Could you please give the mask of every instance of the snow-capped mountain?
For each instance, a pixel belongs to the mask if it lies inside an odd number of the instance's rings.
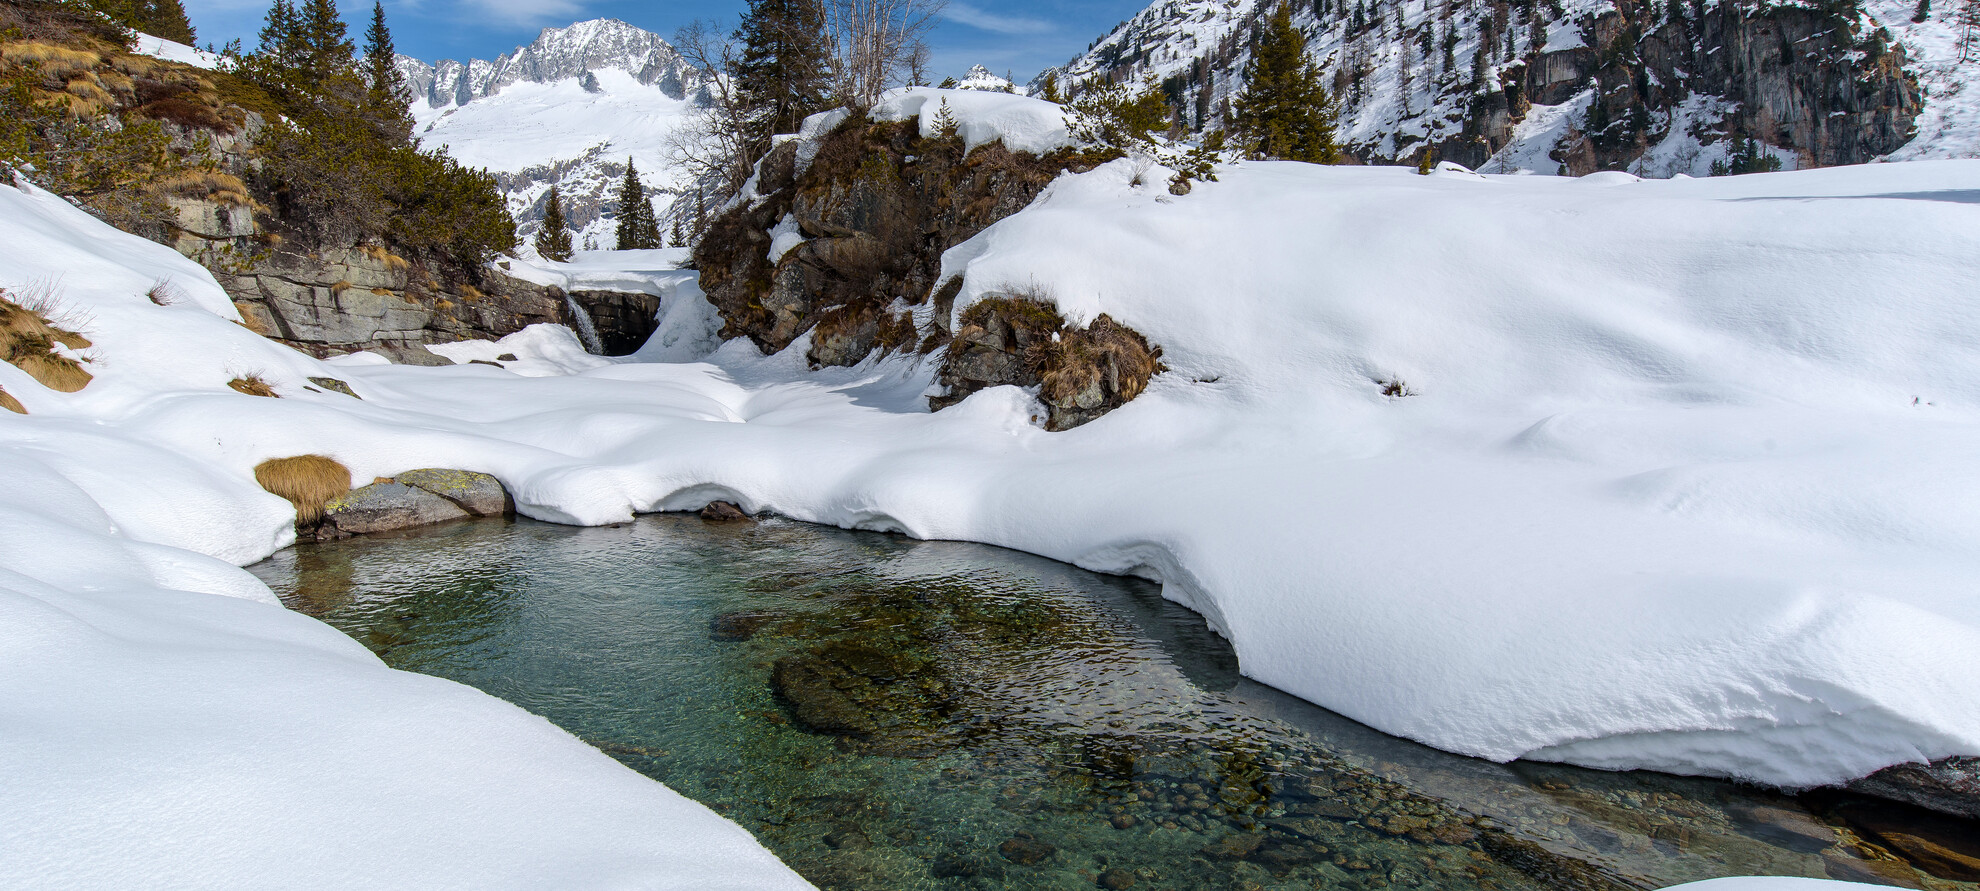
[[[1968,157],[1980,146],[1980,65],[1959,62],[1951,10],[1912,22],[1916,4],[1905,0],[1771,4],[1693,0],[1621,4],[1608,0],[1554,0],[1524,4],[1474,0],[1298,0],[1293,17],[1338,104],[1340,139],[1357,158],[1376,163],[1413,161],[1428,146],[1442,158],[1501,172],[1577,173],[1617,168],[1648,176],[1702,175],[1735,162],[1737,140],[1753,139],[1750,159],[1772,156],[1788,169],[1891,158]],[[1190,128],[1221,127],[1238,92],[1256,29],[1275,4],[1261,0],[1158,0],[1051,75],[1065,88],[1096,79],[1152,80],[1165,88]]]
[[[956,89],[996,92],[1019,92],[1017,86],[1009,79],[994,74],[983,65],[975,65],[966,73],[965,77],[955,83]]]
[[[463,163],[491,170],[502,185],[526,243],[535,232],[550,186],[557,185],[578,246],[612,247],[616,190],[630,157],[651,190],[656,211],[663,212],[688,184],[670,161],[676,135],[692,117],[708,83],[705,74],[687,63],[661,36],[617,20],[601,19],[543,30],[534,42],[496,59],[428,63],[400,56],[400,70],[414,91],[412,109],[417,137],[428,146],[444,146]]]

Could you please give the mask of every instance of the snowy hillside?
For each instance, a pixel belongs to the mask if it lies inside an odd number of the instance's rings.
[[[1685,60],[1686,52],[1743,56],[1745,88],[1766,92],[1776,88],[1752,82],[1751,71],[1810,50],[1797,33],[1788,49],[1768,46],[1769,26],[1742,29],[1722,22],[1728,8],[1754,18],[1810,7],[1684,4],[1632,6],[1626,22],[1610,0],[1575,0],[1510,7],[1473,0],[1316,0],[1295,5],[1295,22],[1308,36],[1308,56],[1321,65],[1339,108],[1341,141],[1367,160],[1408,160],[1425,145],[1487,171],[1555,173],[1576,165],[1571,137],[1614,123],[1589,117],[1596,91],[1635,90],[1652,113],[1632,130],[1641,145],[1609,146],[1608,153],[1623,152],[1631,172],[1646,176],[1708,175],[1714,162],[1728,162],[1734,121],[1752,123],[1786,170],[1810,163],[1829,163],[1835,137],[1820,120],[1802,123],[1805,145],[1791,145],[1761,124],[1810,114],[1794,108],[1743,108],[1726,83],[1716,82]],[[1157,0],[1053,74],[1063,86],[1098,78],[1159,81],[1193,128],[1221,126],[1238,92],[1256,20],[1273,7],[1253,0]],[[1916,5],[1904,0],[1870,0],[1843,36],[1827,35],[1838,71],[1879,64],[1870,58],[1886,38],[1916,76],[1924,97],[1915,138],[1885,140],[1892,147],[1842,159],[1861,162],[1886,152],[1892,160],[1980,155],[1980,61],[1958,64],[1951,3],[1922,24],[1910,21]],[[1594,77],[1598,67],[1617,65],[1621,52],[1625,83]],[[1815,77],[1799,71],[1788,80],[1810,89]],[[1461,158],[1473,140],[1486,145],[1484,152]]]
[[[681,889],[809,888],[737,827],[519,708],[459,684],[390,670],[365,647],[315,620],[283,608],[259,580],[238,568],[292,541],[292,507],[256,487],[250,468],[264,458],[330,447],[345,434],[412,458],[423,435],[393,408],[311,388],[309,378],[353,378],[352,369],[318,361],[248,332],[210,274],[170,249],[112,229],[53,195],[0,186],[0,286],[13,300],[41,292],[60,321],[88,332],[90,383],[73,395],[47,390],[12,365],[0,362],[0,385],[31,413],[0,412],[0,726],[8,728],[0,754],[0,886],[11,888],[325,888],[330,887],[513,888],[599,886]],[[255,398],[228,389],[227,380],[251,372],[274,384],[282,399]],[[146,298],[147,290],[172,295],[167,306]]]
[[[497,173],[525,242],[534,234],[549,187],[558,186],[579,246],[613,247],[613,219],[601,215],[615,208],[615,191],[630,156],[651,190],[656,210],[664,213],[674,194],[688,185],[668,163],[672,138],[693,113],[705,79],[657,35],[616,20],[600,19],[543,31],[534,43],[491,61],[424,63],[401,56],[401,70],[414,89],[415,135],[428,147],[445,146],[456,159]]]

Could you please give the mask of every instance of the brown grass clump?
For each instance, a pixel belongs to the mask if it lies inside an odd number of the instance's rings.
[[[1083,330],[1067,328],[1058,339],[1035,341],[1027,357],[1040,377],[1042,398],[1051,403],[1091,409],[1117,399],[1120,404],[1132,400],[1144,390],[1150,378],[1162,368],[1159,348],[1152,347],[1143,335],[1119,324],[1103,313]]]
[[[299,524],[311,524],[321,518],[324,505],[351,490],[351,476],[348,468],[331,458],[317,454],[266,460],[255,467],[256,482],[265,490],[288,500],[295,506]]]
[[[237,176],[216,170],[204,168],[195,168],[178,172],[160,179],[153,185],[161,192],[182,197],[208,200],[222,204],[260,209],[249,195],[248,186]]]
[[[53,348],[56,343],[75,350],[90,348],[91,342],[77,333],[54,326],[47,319],[54,305],[48,297],[25,297],[19,304],[8,298],[7,292],[0,291],[0,359],[24,371],[48,388],[62,392],[75,392],[84,388],[93,377],[78,361],[56,353]]]
[[[252,373],[232,379],[227,385],[236,391],[247,395],[272,398],[280,398],[270,384],[257,373]]]
[[[395,254],[383,246],[367,244],[361,247],[362,251],[374,260],[383,263],[389,271],[398,271],[406,269],[411,265],[405,258]]]
[[[0,409],[4,409],[20,414],[27,414],[25,407],[14,397],[3,389],[0,389]]]
[[[178,305],[183,299],[167,280],[161,279],[154,283],[145,296],[156,305],[163,307]]]

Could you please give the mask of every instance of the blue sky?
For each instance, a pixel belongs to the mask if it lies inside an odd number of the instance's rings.
[[[670,37],[679,26],[698,18],[713,18],[732,25],[746,6],[745,0],[680,0],[663,4],[638,0],[384,0],[387,17],[399,51],[430,61],[442,58],[491,58],[533,40],[539,29],[591,18],[613,17]],[[1043,68],[1064,62],[1146,4],[1146,0],[953,0],[931,38],[935,76],[960,75],[972,64],[983,64],[999,74],[1011,71],[1021,83]],[[201,44],[221,45],[237,37],[251,49],[267,0],[185,0]],[[356,35],[370,11],[370,0],[339,0]]]

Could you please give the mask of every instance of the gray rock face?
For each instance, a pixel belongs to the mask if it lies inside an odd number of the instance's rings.
[[[393,482],[376,483],[355,489],[325,505],[324,526],[345,534],[361,534],[413,527],[468,517],[470,513],[453,502],[420,488]]]
[[[489,474],[449,469],[420,469],[399,474],[395,481],[447,499],[471,515],[480,517],[503,516],[513,512],[513,502],[505,488],[498,479]]]
[[[1846,789],[1863,794],[1903,802],[1947,814],[1972,819],[1980,819],[1980,757],[1953,757],[1928,764],[1906,764],[1889,767],[1847,784]]]

